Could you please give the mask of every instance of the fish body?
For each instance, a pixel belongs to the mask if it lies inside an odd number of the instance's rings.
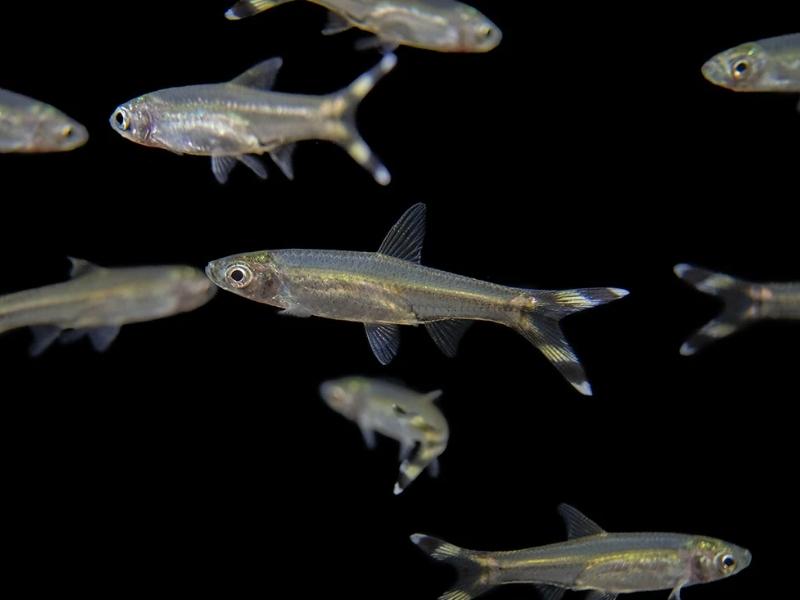
[[[96,349],[103,350],[113,341],[122,325],[166,317],[200,307],[212,298],[217,288],[197,269],[187,266],[159,266],[108,269],[77,259],[72,259],[72,279],[64,282],[0,296],[0,333],[27,326],[33,329],[35,339],[30,353],[38,355],[58,338],[69,341],[88,335]]]
[[[690,355],[714,341],[730,335],[745,327],[762,320],[800,320],[800,282],[782,283],[762,283],[746,281],[724,274],[686,264],[679,264],[674,267],[675,274],[698,290],[723,300],[724,305],[723,312],[719,316],[708,323],[683,344],[680,351],[684,355]]]
[[[417,204],[408,209],[387,235],[377,253],[319,250],[272,250],[229,256],[209,263],[205,273],[222,288],[255,301],[283,308],[285,313],[296,316],[315,316],[364,323],[372,350],[383,365],[391,361],[399,347],[399,325],[424,325],[440,349],[448,356],[455,355],[459,340],[470,323],[477,320],[496,322],[513,328],[538,347],[574,387],[584,394],[592,393],[580,363],[561,332],[558,322],[567,315],[623,297],[628,292],[617,288],[590,288],[574,290],[533,290],[499,285],[427,267],[420,264],[424,228],[425,204]]]
[[[394,383],[361,377],[348,377],[324,382],[320,387],[320,392],[327,405],[349,419],[357,423],[369,448],[375,447],[375,432],[400,442],[401,452],[400,475],[394,489],[394,494],[398,495],[428,467],[433,475],[438,474],[438,458],[446,448],[449,436],[449,428],[446,418],[433,402],[441,396],[441,390],[425,394],[419,393]]]
[[[773,92],[800,93],[800,32],[787,35],[746,43],[720,53],[709,60],[702,66],[702,73],[707,80],[714,84],[734,91],[749,92]]]
[[[259,160],[253,156],[268,153],[288,178],[293,178],[292,155],[297,141],[316,139],[338,143],[382,185],[388,184],[391,178],[388,171],[373,154],[356,129],[355,116],[358,103],[397,62],[394,54],[386,54],[378,65],[361,76],[347,88],[337,93],[320,96],[275,92],[270,89],[283,62],[279,59],[271,59],[258,64],[230,82],[169,88],[144,95],[119,106],[110,118],[110,125],[125,138],[145,146],[161,148],[180,154],[211,156],[214,175],[220,183],[225,183],[237,161],[246,165],[261,178],[267,178],[266,170]]]
[[[88,133],[85,127],[50,105],[10,91],[0,89],[0,153],[38,153],[68,151],[82,146],[88,139]]]
[[[502,41],[502,33],[495,24],[473,7],[454,0],[310,0],[332,12],[331,21],[322,33],[333,34],[353,27],[375,34],[379,44],[391,46],[402,45],[444,52],[486,52],[495,48]],[[293,0],[241,0],[226,12],[226,17],[234,20],[250,16]]]
[[[441,596],[441,600],[468,600],[484,593],[495,586],[513,583],[535,584],[547,600],[558,600],[566,590],[590,590],[589,600],[614,600],[618,594],[644,591],[671,590],[670,600],[680,600],[681,588],[728,577],[747,567],[752,559],[749,551],[724,541],[709,537],[671,533],[608,533],[571,506],[561,504],[559,511],[567,523],[569,541],[509,552],[489,552],[466,550],[430,536],[415,534],[410,539],[435,559],[449,563],[460,570],[462,577],[455,588]]]

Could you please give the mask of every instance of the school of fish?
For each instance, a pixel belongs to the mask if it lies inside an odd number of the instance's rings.
[[[425,232],[426,205],[418,202],[406,210],[375,251],[294,249],[254,250],[209,261],[204,271],[188,265],[104,267],[73,257],[70,280],[0,296],[0,333],[27,327],[33,332],[30,355],[38,356],[58,340],[65,343],[87,338],[96,351],[108,350],[123,325],[164,318],[201,308],[221,289],[252,301],[280,308],[283,314],[363,323],[372,353],[383,366],[391,362],[399,350],[401,326],[423,326],[444,355],[454,357],[464,332],[475,320],[496,323],[513,329],[535,346],[580,394],[593,394],[586,373],[559,326],[562,318],[625,297],[629,291],[614,286],[552,290],[505,286],[421,265],[421,255]],[[283,60],[270,57],[226,82],[193,84],[150,92],[118,105],[108,123],[122,137],[143,146],[210,158],[213,175],[223,185],[236,165],[241,163],[264,180],[268,171],[258,157],[267,154],[287,179],[294,179],[293,153],[298,141],[321,140],[338,144],[381,185],[389,185],[392,176],[358,132],[355,116],[360,102],[398,63],[393,51],[402,46],[448,53],[487,53],[504,39],[499,27],[474,7],[454,0],[309,0],[329,12],[325,36],[355,28],[372,36],[358,42],[356,47],[381,49],[379,62],[341,90],[323,96],[273,91]],[[727,578],[750,566],[751,552],[734,544],[706,536],[671,533],[609,533],[573,507],[562,503],[558,509],[567,526],[567,541],[513,551],[471,551],[425,534],[413,534],[410,540],[431,557],[456,568],[460,579],[439,600],[471,600],[500,585],[519,583],[533,584],[544,600],[560,600],[565,591],[588,591],[588,600],[615,600],[619,594],[669,589],[669,600],[680,600],[682,588]],[[322,381],[318,391],[329,408],[357,425],[368,448],[377,446],[376,433],[394,440],[400,445],[400,467],[393,494],[402,494],[424,471],[435,477],[452,432],[438,403],[443,390],[419,392],[393,381],[353,375]],[[800,320],[800,283],[757,283],[683,263],[672,269],[682,281],[722,302],[722,312],[693,334],[679,349],[687,356],[754,323],[767,320]],[[708,59],[701,67],[702,76],[716,86],[739,92],[773,92],[800,95],[800,32],[739,44]],[[0,88],[0,153],[34,154],[77,150],[89,140],[88,129],[51,105]],[[224,14],[230,21],[246,18],[295,0],[239,0]]]

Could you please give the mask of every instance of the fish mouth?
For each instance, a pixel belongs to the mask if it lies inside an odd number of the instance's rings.
[[[726,64],[718,58],[715,57],[707,61],[702,67],[701,71],[706,80],[716,85],[723,87],[730,88],[730,84]]]

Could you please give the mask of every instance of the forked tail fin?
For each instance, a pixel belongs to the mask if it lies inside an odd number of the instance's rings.
[[[415,534],[409,539],[433,559],[452,565],[457,569],[459,577],[455,587],[441,595],[438,600],[470,600],[488,591],[492,586],[486,581],[488,573],[477,559],[479,553],[461,548],[437,538],[421,534]]]
[[[750,320],[757,317],[756,291],[762,286],[720,273],[686,264],[677,264],[673,270],[677,276],[701,292],[720,298],[724,304],[722,313],[693,334],[680,348],[680,353],[685,356],[691,355],[716,340],[726,337],[748,325]]]
[[[239,0],[236,4],[226,11],[225,15],[228,20],[236,20],[252,16],[259,13],[274,7],[295,0]]]

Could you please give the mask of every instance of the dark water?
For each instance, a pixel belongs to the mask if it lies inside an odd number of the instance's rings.
[[[291,247],[373,250],[404,209],[417,200],[428,203],[428,235],[422,260],[429,265],[507,284],[546,288],[614,285],[632,290],[629,299],[570,318],[564,325],[594,384],[596,397],[581,398],[525,340],[505,328],[481,323],[468,333],[456,360],[443,358],[423,330],[405,329],[400,354],[390,368],[379,367],[358,324],[280,317],[275,310],[222,293],[209,306],[178,318],[125,327],[109,353],[97,355],[85,344],[54,348],[35,361],[26,357],[27,332],[10,333],[1,340],[6,386],[3,414],[6,581],[40,594],[79,593],[85,597],[161,595],[236,597],[330,596],[433,599],[451,583],[450,570],[427,561],[407,540],[420,530],[472,547],[509,550],[563,539],[555,505],[567,500],[609,529],[698,532],[734,541],[754,552],[753,566],[731,580],[689,590],[684,597],[709,600],[762,597],[771,584],[792,584],[795,480],[796,324],[772,324],[737,336],[687,360],[676,352],[684,338],[716,312],[715,302],[685,288],[670,271],[675,262],[693,262],[753,279],[799,280],[795,217],[800,120],[793,97],[735,94],[706,85],[698,70],[706,57],[740,42],[788,32],[798,23],[776,8],[742,13],[721,2],[698,8],[490,2],[476,2],[506,33],[502,47],[488,55],[458,56],[400,49],[398,67],[365,102],[358,118],[363,134],[395,176],[390,188],[380,188],[343,151],[329,144],[306,142],[296,152],[296,182],[287,182],[273,166],[267,183],[238,166],[226,187],[214,182],[209,161],[141,147],[121,139],[106,123],[116,105],[142,93],[169,86],[227,80],[270,55],[286,59],[276,89],[316,94],[339,89],[377,61],[377,54],[351,50],[358,33],[322,38],[323,9],[300,3],[236,24],[222,18],[228,2],[15,3],[2,9],[0,86],[52,102],[90,128],[90,145],[69,155],[0,157],[3,180],[2,293],[65,278],[68,254],[109,266],[187,262],[201,267],[210,259],[245,250]],[[325,407],[315,392],[321,379],[353,373],[393,377],[422,390],[442,388],[452,433],[439,481],[423,476],[399,499],[390,495],[397,469],[396,444],[382,440],[377,451],[367,452],[355,427]],[[533,589],[509,587],[487,598],[534,598]]]

